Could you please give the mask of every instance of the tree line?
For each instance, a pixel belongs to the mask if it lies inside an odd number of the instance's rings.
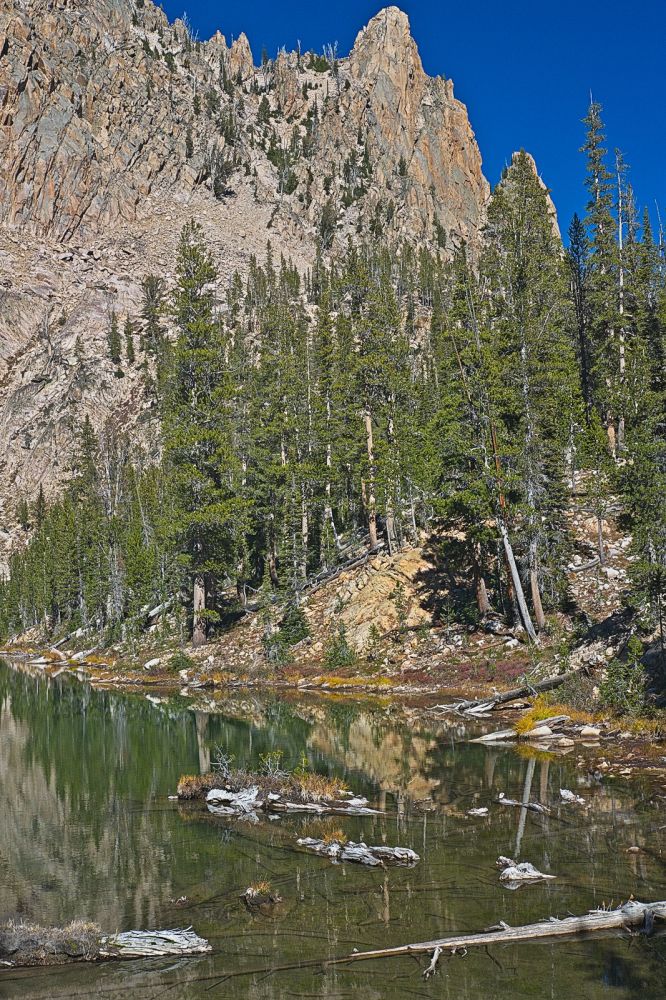
[[[123,431],[108,425],[97,437],[85,421],[72,479],[58,502],[23,514],[32,524],[32,541],[12,558],[10,577],[0,588],[0,624],[5,635],[42,623],[49,629],[94,628],[120,638],[139,634],[153,605],[200,643],[223,624],[226,611],[271,594],[295,603],[310,577],[338,564],[354,546],[392,551],[429,534],[467,603],[463,610],[478,620],[495,611],[520,624],[533,641],[548,627],[548,614],[568,602],[566,567],[572,544],[568,518],[574,490],[584,484],[588,506],[602,524],[612,493],[620,496],[633,539],[633,589],[636,606],[663,638],[666,552],[666,451],[664,437],[664,331],[666,327],[666,278],[662,233],[654,240],[647,211],[638,219],[626,166],[618,152],[609,164],[599,106],[592,103],[586,120],[587,204],[584,219],[574,218],[564,250],[546,191],[527,153],[516,154],[493,193],[481,246],[459,246],[449,255],[373,239],[326,258],[321,248],[306,276],[272,252],[231,281],[223,301],[218,300],[215,265],[198,224],[191,222],[182,231],[172,294],[156,276],[146,279],[139,328],[161,421],[161,460],[153,465],[131,448]],[[116,329],[113,363],[121,363]],[[599,560],[606,558],[600,529]]]

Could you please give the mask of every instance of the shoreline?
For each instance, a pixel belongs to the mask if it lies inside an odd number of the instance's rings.
[[[370,676],[332,679],[325,674],[296,678],[274,676],[236,677],[231,674],[211,676],[200,674],[186,680],[178,674],[120,671],[117,664],[95,657],[95,662],[48,658],[48,652],[2,649],[0,656],[12,666],[29,669],[30,674],[51,678],[66,676],[97,689],[152,698],[159,694],[165,699],[178,696],[196,701],[197,697],[206,696],[207,711],[218,711],[215,697],[227,692],[239,694],[245,691],[260,695],[281,694],[285,696],[322,697],[388,703],[404,711],[410,722],[436,726],[446,718],[457,718],[472,730],[489,733],[512,728],[535,708],[535,699],[521,699],[479,716],[468,717],[454,711],[456,701],[468,697],[485,698],[500,693],[497,685],[465,683],[455,687],[432,684],[401,683],[395,678],[374,679]],[[518,733],[507,740],[485,744],[489,751],[508,750],[540,758],[575,755],[577,767],[583,767],[598,779],[649,779],[666,792],[666,723],[662,720],[648,720],[572,710],[578,725],[587,723],[599,727],[599,738],[570,740],[566,748],[541,742]],[[553,704],[553,714],[568,708],[556,700]],[[221,700],[219,712],[225,708]]]

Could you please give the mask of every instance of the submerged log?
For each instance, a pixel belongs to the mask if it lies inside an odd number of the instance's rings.
[[[524,809],[546,815],[550,815],[550,809],[546,806],[540,803],[531,801],[520,801],[508,798],[501,792],[497,800],[497,804]]]
[[[5,966],[19,967],[135,958],[184,956],[208,953],[212,950],[208,941],[198,936],[191,928],[154,931],[128,931],[113,935],[104,935],[96,924],[77,920],[62,928],[47,927],[20,921],[10,921],[0,926],[0,958]]]
[[[296,841],[298,845],[321,855],[329,857],[334,863],[338,863],[347,861],[372,866],[382,866],[388,863],[403,866],[410,866],[416,864],[420,859],[418,854],[408,848],[379,846],[369,846],[364,843],[344,842],[335,840],[325,841],[312,838],[301,838]]]
[[[583,916],[560,919],[551,918],[537,923],[513,928],[503,923],[496,929],[474,934],[457,935],[384,949],[353,953],[346,956],[327,961],[326,965],[340,964],[382,958],[432,953],[432,960],[424,974],[426,978],[434,972],[437,961],[443,953],[453,954],[457,952],[463,953],[471,947],[487,947],[493,944],[507,944],[535,940],[563,940],[578,936],[592,935],[613,930],[626,930],[643,926],[649,933],[655,920],[666,920],[666,900],[646,904],[632,900],[613,910],[593,910]]]
[[[190,927],[185,929],[176,929],[157,931],[129,931],[101,938],[99,957],[103,959],[118,958],[129,959],[146,957],[181,956],[209,953],[212,949],[208,941],[200,937]]]

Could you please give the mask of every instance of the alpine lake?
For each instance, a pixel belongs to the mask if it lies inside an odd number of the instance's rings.
[[[97,922],[105,932],[189,926],[212,943],[212,953],[202,956],[0,970],[0,997],[23,998],[272,998],[446,998],[450,1000],[611,1000],[662,1000],[666,994],[666,937],[622,934],[602,938],[495,946],[442,958],[435,976],[424,982],[425,955],[327,966],[326,960],[352,951],[388,947],[481,930],[500,921],[516,926],[634,899],[648,902],[666,898],[665,802],[648,784],[601,781],[576,766],[575,757],[480,745],[469,741],[485,727],[450,714],[436,720],[388,701],[243,692],[131,693],[95,689],[70,677],[50,678],[19,665],[0,662],[0,920],[17,915],[42,924],[63,925],[79,918]],[[173,801],[179,776],[207,772],[218,746],[234,756],[234,765],[257,769],[263,754],[280,750],[285,768],[307,761],[311,770],[344,778],[344,784],[383,812],[376,816],[283,816],[254,823],[213,816],[202,802]],[[298,837],[330,835],[339,829],[349,840],[413,848],[421,858],[414,867],[368,868],[306,853],[295,845]],[[529,862],[556,879],[511,889],[501,882],[495,863],[500,854]],[[283,900],[266,909],[248,909],[240,896],[249,885],[267,881]],[[552,807],[548,815],[498,805],[499,794],[521,800],[527,780],[531,797]],[[585,806],[561,803],[561,787],[584,797]],[[468,816],[469,809],[488,807],[488,816]]]

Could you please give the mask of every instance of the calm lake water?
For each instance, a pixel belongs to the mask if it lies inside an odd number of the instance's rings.
[[[446,998],[452,1000],[659,998],[666,996],[666,938],[636,937],[495,948],[445,960],[434,978],[425,984],[419,975],[427,959],[402,958],[329,968],[277,969],[307,960],[479,930],[502,919],[515,926],[553,915],[579,914],[603,902],[666,899],[665,809],[647,785],[599,784],[565,758],[529,757],[508,749],[492,750],[467,742],[473,732],[452,718],[428,727],[387,704],[242,696],[171,697],[156,704],[144,696],[94,691],[72,679],[36,677],[0,662],[0,919],[18,914],[43,923],[63,924],[77,917],[95,920],[107,931],[191,925],[213,943],[213,955],[179,961],[158,960],[0,972],[0,997],[281,998]],[[207,770],[216,744],[229,748],[239,765],[257,766],[260,754],[280,748],[288,765],[296,765],[304,751],[316,771],[337,775],[387,813],[379,817],[319,819],[286,817],[253,825],[211,817],[202,804],[186,805],[168,800],[181,774]],[[414,869],[369,870],[355,865],[336,865],[295,849],[296,838],[340,828],[349,839],[411,847],[423,858]],[[512,891],[499,882],[494,861],[501,854],[528,860],[558,879]],[[239,899],[246,886],[267,879],[285,900],[269,915],[249,913]],[[500,792],[518,799],[531,779],[531,796],[555,806],[549,817],[492,804]],[[575,789],[589,802],[588,808],[559,805],[559,788]],[[468,818],[468,808],[489,805],[489,818]],[[634,844],[645,848],[640,854],[625,852]]]

